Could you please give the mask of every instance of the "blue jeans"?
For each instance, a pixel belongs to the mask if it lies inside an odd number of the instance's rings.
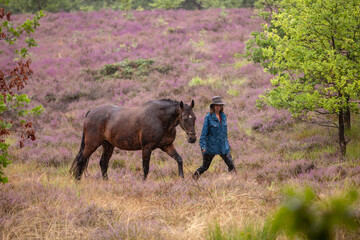
[[[213,154],[207,154],[202,152],[203,159],[203,163],[195,172],[193,176],[196,179],[204,172],[208,169],[215,155]],[[235,168],[232,157],[230,152],[226,154],[220,154],[220,156],[224,161],[228,167],[228,171],[235,171]]]

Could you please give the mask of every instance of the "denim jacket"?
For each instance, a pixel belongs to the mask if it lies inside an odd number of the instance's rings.
[[[226,154],[230,152],[230,148],[227,136],[227,126],[226,115],[223,113],[221,113],[221,124],[217,117],[215,113],[208,113],[205,117],[199,143],[202,151],[204,148],[206,154]]]

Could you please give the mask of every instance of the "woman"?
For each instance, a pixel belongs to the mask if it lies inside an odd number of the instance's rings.
[[[197,169],[193,175],[193,178],[197,180],[203,172],[205,172],[209,167],[215,155],[220,155],[227,165],[229,171],[236,171],[230,151],[229,143],[227,137],[227,127],[226,116],[223,111],[223,107],[225,104],[222,100],[220,96],[216,96],[212,98],[212,102],[210,105],[210,111],[205,117],[202,132],[199,141],[203,159],[203,165]]]

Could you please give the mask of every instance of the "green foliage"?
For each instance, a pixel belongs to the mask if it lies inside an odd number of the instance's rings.
[[[229,88],[227,92],[228,94],[235,97],[239,96],[240,93],[238,89],[236,88]]]
[[[152,59],[139,59],[137,60],[125,60],[118,63],[112,64],[107,64],[99,71],[100,75],[107,77],[111,77],[127,79],[142,79],[150,74],[151,72],[156,71],[163,74],[167,74],[173,68],[168,65],[164,66],[155,64],[155,61]]]
[[[77,0],[38,0],[11,0],[7,8],[11,11],[15,13],[35,13],[41,10],[47,11],[50,12],[58,12],[63,11],[68,12],[72,10],[78,10],[80,5],[81,1]]]
[[[150,4],[150,6],[154,8],[167,9],[174,9],[179,7],[181,3],[185,1],[186,0],[154,0],[153,3]]]
[[[14,13],[34,13],[40,10],[51,12],[58,12],[65,11],[65,12],[82,10],[83,11],[96,11],[105,8],[110,8],[127,12],[132,9],[152,9],[156,8],[163,9],[173,9],[182,8],[192,10],[196,9],[219,8],[230,8],[253,7],[256,0],[153,0],[149,1],[143,0],[15,0],[11,1],[7,0],[0,0],[0,7],[3,7],[1,3],[9,2],[9,5],[5,8]]]
[[[189,82],[189,86],[192,86],[203,85],[206,83],[199,77],[195,77]]]
[[[7,178],[4,174],[4,169],[11,163],[10,159],[11,157],[8,152],[8,148],[10,145],[5,142],[7,136],[10,135],[10,131],[16,132],[17,129],[13,129],[13,123],[17,123],[25,130],[21,134],[21,139],[27,137],[33,140],[35,139],[34,131],[32,129],[32,123],[25,119],[29,116],[39,115],[43,111],[43,107],[40,105],[28,111],[26,107],[30,102],[30,100],[26,94],[19,95],[12,93],[11,89],[16,87],[18,90],[23,88],[29,76],[32,72],[29,66],[31,61],[27,60],[25,64],[22,60],[28,57],[28,49],[37,45],[33,38],[27,37],[25,40],[28,46],[14,51],[19,55],[17,66],[9,73],[0,70],[0,80],[1,84],[0,95],[0,182],[3,183],[9,182]],[[15,26],[11,21],[11,13],[4,11],[0,19],[0,31],[1,39],[5,41],[8,44],[14,44],[21,35],[33,33],[39,24],[40,18],[44,16],[42,12],[36,13],[32,20],[28,19],[19,26]],[[13,4],[17,4],[20,2],[0,0],[1,5]],[[20,139],[20,145],[22,145],[22,141]]]
[[[211,228],[208,235],[208,239],[211,240],[238,240],[236,239],[243,240],[270,240],[274,239],[275,240],[276,238],[275,234],[271,231],[270,227],[266,226],[263,227],[258,229],[251,225],[246,226],[244,230],[241,230],[235,227],[230,228],[228,231],[223,231],[218,223],[216,223],[214,227]]]
[[[150,5],[152,2],[153,1],[145,0],[133,0],[133,3],[132,8],[135,9],[150,9]]]
[[[268,56],[264,54],[264,49],[271,48],[276,50],[277,42],[271,39],[266,36],[265,32],[251,32],[252,39],[251,37],[246,43],[246,47],[244,57],[246,57],[248,61],[252,61],[256,63],[260,63],[270,74],[276,75],[277,73],[276,69],[272,69],[270,65],[271,60]],[[255,3],[255,8],[256,6],[258,16],[266,21],[270,25],[263,27],[269,29],[269,31],[273,30],[277,32],[283,38],[285,34],[281,27],[281,26],[272,25],[271,23],[272,17],[271,19],[272,14],[277,12],[280,4],[281,0],[257,0]]]
[[[206,9],[209,8],[235,8],[246,7],[250,7],[252,6],[254,1],[238,0],[199,0],[198,2],[200,3],[202,7]]]
[[[254,7],[254,2],[255,4],[256,0],[186,0],[181,4],[181,8],[192,10],[198,9],[215,8],[237,8],[250,7]]]
[[[286,109],[295,117],[324,126],[335,127],[339,128],[339,141],[341,153],[346,155],[346,143],[344,133],[344,114],[359,113],[359,107],[357,102],[360,97],[360,67],[358,63],[360,59],[360,33],[358,29],[360,22],[360,2],[356,0],[345,1],[327,0],[302,1],[298,0],[284,0],[280,2],[278,13],[272,11],[270,20],[271,26],[265,25],[263,33],[253,33],[254,38],[247,43],[246,55],[250,60],[261,63],[265,70],[274,75],[271,81],[273,88],[267,91],[261,98],[261,104],[267,104],[278,109]],[[333,122],[327,115],[337,115],[338,123]]]
[[[0,33],[5,33],[7,34],[7,38],[3,39],[9,44],[14,44],[17,39],[21,35],[25,33],[29,34],[35,31],[39,24],[40,26],[39,21],[44,15],[42,11],[36,13],[32,20],[28,19],[23,23],[19,26],[15,27],[13,23],[8,20],[2,20],[0,26]],[[27,44],[27,48],[23,48],[21,49],[15,50],[17,54],[24,58],[29,55],[28,54],[28,49],[37,45],[34,39],[29,37],[24,40]]]
[[[192,78],[192,80],[188,83],[190,87],[191,86],[195,86],[204,85],[209,86],[213,89],[217,89],[225,87],[226,82],[222,81],[218,76],[213,76],[209,75],[208,78],[204,79],[201,78],[197,76],[197,77]]]
[[[119,9],[120,9],[124,11],[128,11],[132,9],[132,0],[120,0],[120,4]]]
[[[348,95],[353,100],[358,100],[360,95],[360,68],[358,63],[360,55],[360,35],[356,28],[360,25],[359,12],[359,1],[346,1],[342,4],[335,0],[313,1],[285,0],[283,4],[283,10],[278,14],[274,14],[273,25],[281,28],[285,34],[279,33],[276,28],[264,28],[266,41],[271,43],[267,46],[261,48],[265,61],[264,67],[273,74],[277,74],[272,80],[273,89],[264,95],[264,99],[268,104],[278,108],[288,109],[292,114],[297,115],[318,110],[333,114],[349,106],[353,113],[358,111],[358,106],[356,102],[347,100]]]
[[[4,184],[8,182],[8,178],[5,175],[3,171],[4,167],[5,168],[11,163],[9,153],[8,155],[8,150],[9,144],[7,144],[4,142],[0,142],[0,183],[4,183]],[[0,121],[1,129],[8,129],[12,126],[7,123],[3,122]]]
[[[360,134],[359,136],[360,129],[360,125],[358,121],[357,121],[353,123],[350,130],[348,131],[348,135],[351,140],[348,144],[347,147],[347,151],[346,156],[347,158],[352,160],[356,160],[360,159]]]
[[[6,100],[5,102],[3,96],[0,96],[0,114],[2,114],[6,111],[11,111],[14,115],[14,112],[17,116],[22,117],[28,116],[30,115],[35,116],[40,115],[43,111],[44,110],[41,104],[29,110],[24,109],[31,101],[29,97],[25,94],[21,94],[19,95],[15,94],[13,95],[7,94]]]
[[[209,232],[208,239],[215,240],[241,239],[242,240],[273,240],[277,239],[284,234],[291,239],[328,240],[334,239],[336,230],[344,229],[346,230],[356,230],[360,227],[355,214],[355,208],[354,206],[358,199],[358,192],[351,190],[339,197],[333,197],[323,200],[319,200],[319,198],[312,189],[308,188],[303,191],[297,192],[291,189],[286,190],[284,201],[272,217],[266,220],[263,227],[257,228],[253,225],[249,225],[243,229],[233,227],[225,231],[221,229],[218,223],[211,227]],[[352,231],[349,231],[345,234],[352,235]]]
[[[272,18],[272,14],[275,12],[278,12],[279,6],[280,8],[280,2],[283,0],[257,0],[254,5],[255,8],[258,16],[263,19],[267,22],[269,23],[270,22]]]
[[[36,116],[41,114],[44,110],[42,105],[37,106],[30,110],[25,109],[30,102],[30,100],[26,94],[17,95],[17,94],[13,95],[7,94],[5,99],[4,95],[0,95],[0,130],[1,132],[10,130],[14,124],[7,119],[3,119],[2,116],[9,115],[16,116],[10,120],[16,120],[21,124],[26,124],[25,118],[28,116]],[[0,141],[0,182],[4,183],[9,182],[7,178],[4,174],[3,169],[7,167],[11,162],[11,157],[8,153],[8,148],[10,145],[3,141]],[[1,136],[2,138],[8,134],[6,134]]]
[[[342,197],[334,198],[324,202],[316,202],[317,195],[309,188],[302,192],[296,192],[291,189],[287,191],[285,203],[279,209],[276,213],[272,223],[272,227],[273,231],[278,233],[285,232],[287,236],[292,238],[295,236],[304,237],[310,240],[316,240],[320,239],[329,240],[334,239],[335,231],[338,227],[344,226],[352,229],[359,228],[354,211],[353,205],[358,198],[358,193],[355,191],[350,191]]]
[[[126,163],[125,160],[121,159],[119,160],[115,159],[112,163],[112,168],[115,169],[121,169],[126,167]]]

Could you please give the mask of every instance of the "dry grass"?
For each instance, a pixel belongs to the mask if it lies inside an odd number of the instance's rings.
[[[235,225],[244,226],[255,219],[259,222],[274,208],[276,201],[276,194],[259,185],[253,181],[244,181],[240,174],[236,175],[225,173],[212,174],[196,182],[191,179],[189,171],[184,180],[175,178],[164,181],[154,179],[154,175],[144,182],[138,177],[133,184],[121,184],[128,178],[135,178],[126,175],[121,179],[115,179],[111,177],[109,181],[104,181],[97,177],[98,169],[90,167],[90,175],[79,182],[72,181],[66,171],[66,167],[58,169],[53,168],[49,170],[26,163],[14,163],[6,170],[11,182],[4,186],[2,191],[13,192],[21,203],[8,206],[14,208],[4,216],[6,224],[0,228],[2,239],[119,239],[126,238],[140,239],[144,238],[163,239],[206,239],[208,227],[216,221],[225,226]]]

